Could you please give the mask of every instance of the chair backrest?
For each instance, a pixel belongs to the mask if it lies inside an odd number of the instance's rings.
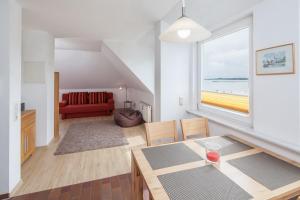
[[[175,120],[171,121],[157,122],[149,123],[145,123],[147,140],[147,145],[150,146],[156,145],[159,143],[157,143],[159,140],[160,144],[165,143],[169,143],[169,141],[165,141],[168,139],[173,141],[170,142],[176,142],[178,141],[177,129],[176,122]]]
[[[190,137],[188,136],[193,136],[208,137],[209,135],[208,124],[208,120],[205,118],[193,118],[191,119],[182,119],[181,122],[182,131],[183,135],[183,139],[186,140]]]

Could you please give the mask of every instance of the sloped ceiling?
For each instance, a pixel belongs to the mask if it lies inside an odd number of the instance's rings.
[[[115,54],[100,41],[83,40],[73,39],[56,39],[55,58],[55,65],[56,71],[60,72],[60,89],[79,89],[102,88],[117,88],[121,86],[126,86],[130,88],[134,88],[146,91],[148,91],[147,87],[139,80]]]
[[[121,40],[117,41],[113,41],[103,40],[104,44],[112,50],[114,54],[118,56],[124,63],[147,87],[150,91],[154,92],[154,85],[155,87],[154,79],[155,79],[154,75],[155,69],[154,64],[155,60],[154,55],[155,51],[154,44],[155,33],[152,31],[133,41],[123,41]]]

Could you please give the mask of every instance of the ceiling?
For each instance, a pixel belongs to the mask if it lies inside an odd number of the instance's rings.
[[[155,22],[163,18],[168,12],[179,0],[95,0],[17,0],[23,6],[23,23],[26,28],[35,29],[39,29],[50,32],[56,37],[77,37],[103,40],[106,39],[134,39],[145,32],[150,30]]]
[[[167,22],[171,22],[180,16],[181,9],[180,8],[181,4],[180,0],[16,0],[23,6],[23,23],[25,28],[32,29],[37,29],[47,31],[57,37],[73,37],[95,39],[99,40],[116,39],[135,39],[151,29],[155,22],[165,18]],[[263,0],[186,0],[187,8],[187,14],[192,18],[202,24],[209,27],[213,24],[217,23],[233,15],[250,8],[254,5]],[[175,12],[168,12],[172,10]]]
[[[63,88],[94,88],[117,87],[123,84],[147,91],[149,89],[145,85],[130,69],[123,60],[116,55],[111,49],[104,45],[102,41],[113,40],[136,40],[140,38],[151,30],[156,22],[162,19],[170,24],[180,16],[181,6],[180,0],[17,0],[23,7],[23,29],[36,29],[46,31],[58,38],[62,38],[62,40],[56,39],[56,61],[55,65],[64,77],[62,84]],[[262,0],[187,0],[187,15],[207,27],[210,28],[223,21],[242,12],[249,9]],[[142,40],[144,44],[146,40]]]
[[[60,89],[80,89],[103,88],[118,88],[121,86],[125,86],[145,91],[149,91],[148,89],[114,53],[103,42],[99,41],[67,38],[69,39],[55,39],[55,70],[60,72]]]
[[[101,51],[102,43],[103,43],[102,41],[94,40],[83,39],[75,38],[56,38],[55,41],[55,49],[58,50],[73,50],[92,51],[99,52]]]
[[[221,25],[228,22],[226,20],[230,21],[232,17],[235,18],[242,14],[246,13],[250,13],[251,8],[263,0],[186,0],[186,15],[199,23],[209,29],[212,30]],[[164,21],[170,24],[174,22],[181,14],[181,4],[179,1],[172,9],[164,18]]]

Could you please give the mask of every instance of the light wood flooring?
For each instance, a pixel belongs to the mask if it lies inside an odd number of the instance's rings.
[[[17,190],[10,195],[13,196],[31,193],[75,184],[116,176],[122,174],[130,173],[131,169],[130,163],[131,161],[131,149],[139,147],[146,146],[145,132],[144,125],[131,128],[124,128],[123,131],[129,143],[129,145],[89,151],[70,154],[55,156],[54,153],[60,141],[70,125],[70,124],[88,121],[103,120],[112,120],[112,117],[99,117],[95,118],[88,118],[65,120],[60,123],[60,139],[51,141],[50,146],[38,148],[31,158],[22,165],[22,180],[23,182]]]

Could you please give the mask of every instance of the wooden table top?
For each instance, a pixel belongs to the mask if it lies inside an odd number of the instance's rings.
[[[299,168],[300,164],[279,156],[267,150],[261,148],[235,137],[231,136],[229,137],[249,146],[254,147],[249,150],[227,155],[221,157],[219,164],[213,165],[219,171],[226,176],[255,199],[263,200],[272,199],[289,199],[300,194],[300,180],[284,186],[274,190],[270,190],[265,186],[248,176],[238,169],[231,165],[228,161],[253,155],[264,152],[272,156],[285,161]],[[203,158],[203,160],[192,162],[164,168],[153,170],[150,164],[144,154],[142,149],[151,148],[156,148],[154,147],[147,147],[145,148],[132,150],[133,160],[137,166],[154,200],[166,200],[170,199],[167,193],[159,180],[158,176],[203,167],[209,165],[211,165],[205,160],[206,156],[205,148],[195,142],[198,140],[188,140],[186,141],[178,142],[186,145],[191,150]],[[203,142],[209,138],[202,138]],[[212,138],[219,138],[217,137],[209,137]],[[159,147],[164,146],[164,145],[160,145]],[[171,144],[164,144],[169,145]]]

